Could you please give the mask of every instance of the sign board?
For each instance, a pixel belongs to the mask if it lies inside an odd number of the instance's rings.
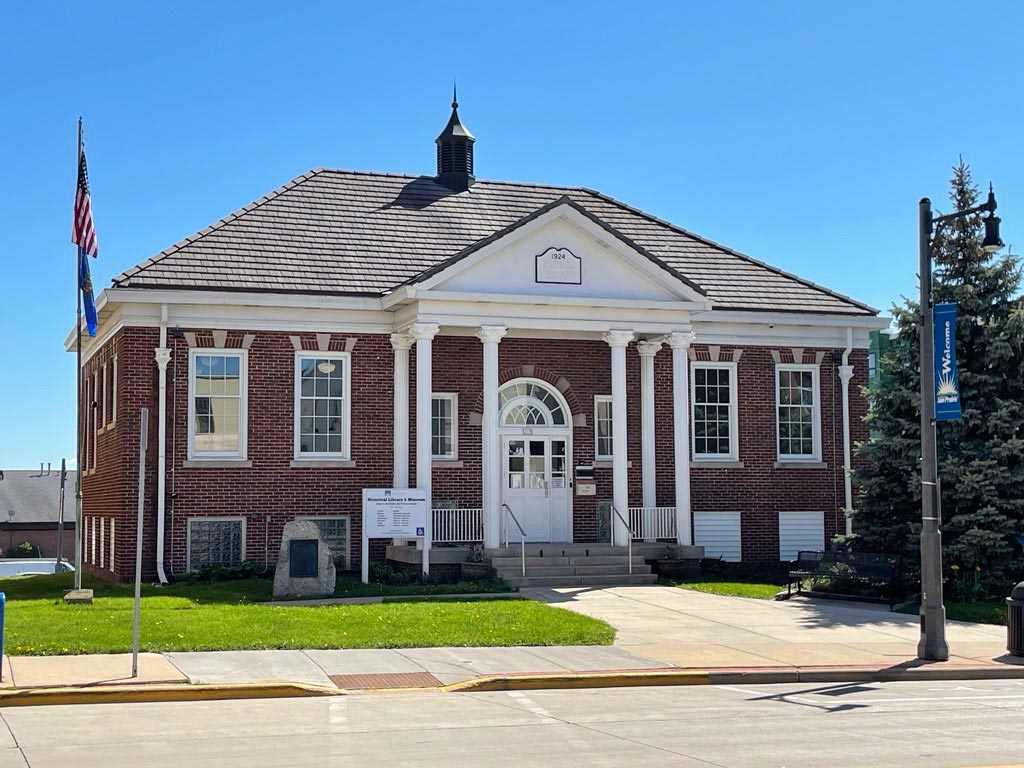
[[[936,420],[955,420],[961,418],[961,410],[956,355],[956,327],[957,305],[953,303],[941,303],[934,306],[934,340]]]
[[[427,502],[426,491],[419,489],[363,489],[363,524],[364,538],[409,538],[425,536]]]
[[[569,249],[551,247],[535,257],[535,282],[540,283],[568,284],[581,285],[581,259],[573,254]]]

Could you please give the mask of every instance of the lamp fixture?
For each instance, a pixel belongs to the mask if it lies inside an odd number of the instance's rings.
[[[329,360],[321,360],[317,365],[317,369],[322,373],[326,375],[332,374],[336,369],[336,363]]]

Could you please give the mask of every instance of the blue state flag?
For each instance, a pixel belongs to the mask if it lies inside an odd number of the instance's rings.
[[[941,303],[934,306],[934,340],[936,421],[961,419],[961,409],[956,354],[956,333],[957,303]]]
[[[95,337],[97,328],[97,315],[88,261],[88,256],[84,250],[79,248],[79,287],[81,291],[85,317],[89,335]]]

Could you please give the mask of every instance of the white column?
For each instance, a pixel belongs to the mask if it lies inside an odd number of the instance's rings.
[[[677,543],[681,545],[692,545],[690,488],[689,403],[688,351],[694,337],[692,333],[669,333],[666,339],[672,350],[673,368],[673,403],[675,500]]]
[[[642,455],[641,461],[643,506],[645,510],[643,524],[645,535],[645,541],[655,541],[650,535],[654,517],[650,509],[657,506],[656,491],[655,393],[654,376],[655,357],[662,345],[661,341],[642,340],[637,343],[640,360]]]
[[[481,326],[477,334],[483,345],[483,403],[481,448],[482,468],[482,514],[484,529],[484,547],[497,548],[500,544],[500,506],[501,462],[499,441],[498,384],[498,344],[508,331],[505,326]]]
[[[429,558],[432,536],[432,502],[431,491],[432,469],[431,433],[432,397],[432,340],[439,330],[439,325],[431,323],[414,323],[409,331],[416,343],[416,488],[426,491],[427,512],[422,554],[423,574],[429,574]]]
[[[409,488],[409,352],[414,340],[411,335],[394,333],[390,338],[394,353],[393,387],[394,391],[393,408],[393,480],[392,484],[394,488]]]
[[[626,380],[626,348],[635,336],[632,330],[611,330],[603,336],[611,348],[612,402],[613,481],[613,505],[623,519],[628,520],[628,470],[627,437]],[[616,545],[623,546],[628,542],[631,532],[613,512],[612,523]]]
[[[852,500],[851,449],[850,420],[850,406],[849,387],[854,371],[853,365],[848,365],[839,366],[839,372],[842,388],[842,401],[844,472],[844,498],[845,532],[847,536],[853,534]]]

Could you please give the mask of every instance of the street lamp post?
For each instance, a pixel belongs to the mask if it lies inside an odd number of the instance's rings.
[[[922,316],[920,335],[920,354],[922,526],[920,537],[921,575],[920,637],[918,647],[918,659],[944,661],[950,656],[945,636],[945,612],[942,593],[941,502],[937,473],[935,364],[934,359],[934,309],[932,299],[933,234],[944,224],[956,219],[983,212],[990,214],[984,219],[985,235],[982,246],[986,252],[993,253],[1003,246],[999,236],[999,218],[994,216],[997,205],[991,186],[986,202],[970,209],[934,218],[929,198],[923,198],[919,204],[920,305]]]

